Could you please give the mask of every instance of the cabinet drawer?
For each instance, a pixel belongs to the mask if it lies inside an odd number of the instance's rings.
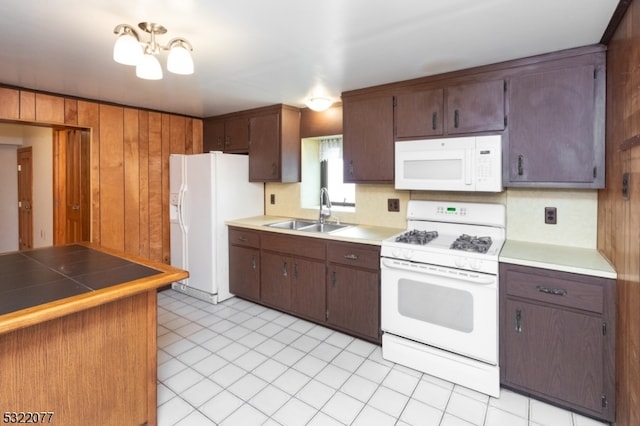
[[[379,247],[370,245],[350,243],[329,242],[327,249],[327,255],[328,261],[336,263],[370,269],[378,270],[380,263],[380,251]]]
[[[233,228],[229,228],[229,244],[240,245],[249,247],[260,248],[260,237],[259,233],[241,229]]]
[[[508,296],[515,296],[539,301],[547,303],[599,313],[603,313],[604,295],[604,290],[601,285],[568,279],[567,274],[551,271],[547,274],[537,273],[535,269],[520,268],[516,269],[510,268],[505,268],[506,273],[505,280],[507,286],[506,291]]]
[[[326,244],[324,240],[316,238],[292,236],[269,232],[262,233],[262,249],[280,253],[322,260],[325,260],[325,252]]]

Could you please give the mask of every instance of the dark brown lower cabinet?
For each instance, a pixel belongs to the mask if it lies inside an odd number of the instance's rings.
[[[500,264],[500,326],[501,340],[500,347],[501,381],[503,385],[586,415],[609,421],[614,421],[615,407],[614,353],[615,349],[615,280],[516,265]]]
[[[230,290],[233,294],[379,344],[381,340],[380,321],[380,293],[379,246],[333,241],[317,238],[280,234],[276,232],[263,232],[231,227],[229,231]]]
[[[259,234],[255,232],[237,229],[229,229],[229,289],[231,293],[255,301],[260,301],[260,245]]]
[[[327,252],[328,263],[327,284],[327,323],[338,328],[348,331],[368,340],[380,343],[381,339],[380,322],[380,282],[379,261],[380,251],[378,246],[340,242],[329,242]]]

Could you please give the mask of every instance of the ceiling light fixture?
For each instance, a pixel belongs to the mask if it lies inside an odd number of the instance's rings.
[[[182,38],[173,38],[166,46],[159,44],[156,40],[156,35],[166,34],[167,29],[159,24],[148,22],[142,22],[137,25],[143,31],[150,34],[150,40],[146,42],[141,41],[137,32],[132,26],[125,24],[120,24],[115,27],[114,33],[119,35],[114,46],[113,58],[116,62],[127,65],[136,66],[136,75],[140,78],[154,80],[162,79],[163,75],[162,68],[156,56],[162,51],[168,51],[167,68],[170,72],[185,75],[193,74],[194,70],[193,60],[190,53],[193,49],[190,43]]]
[[[307,107],[315,111],[319,112],[327,110],[333,103],[332,99],[325,97],[313,97],[308,99],[305,103]]]

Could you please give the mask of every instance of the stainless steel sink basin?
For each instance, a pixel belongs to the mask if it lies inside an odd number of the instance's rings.
[[[301,231],[310,232],[314,232],[329,233],[343,229],[349,227],[350,225],[343,224],[329,223],[315,223],[312,225],[308,226],[298,229]]]
[[[305,227],[315,225],[316,221],[308,220],[293,219],[291,220],[282,221],[269,224],[267,226],[276,228],[297,230]]]
[[[275,228],[296,230],[308,232],[312,232],[329,233],[343,229],[352,226],[348,224],[326,223],[323,224],[317,221],[297,219],[293,219],[267,224],[266,226]]]

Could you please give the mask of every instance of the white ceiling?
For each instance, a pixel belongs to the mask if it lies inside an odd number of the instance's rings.
[[[1,0],[0,8],[0,83],[73,96],[201,117],[279,103],[302,107],[305,99],[317,90],[338,99],[341,92],[574,47],[599,43],[619,0],[250,0]],[[148,81],[135,78],[135,68],[114,63],[111,52],[117,36],[112,31],[117,24],[126,23],[136,27],[142,20],[163,24],[169,31],[158,40],[165,43],[175,37],[185,37],[194,47],[195,74],[190,76],[174,75],[166,71],[166,53],[160,59],[166,74],[162,81]]]

